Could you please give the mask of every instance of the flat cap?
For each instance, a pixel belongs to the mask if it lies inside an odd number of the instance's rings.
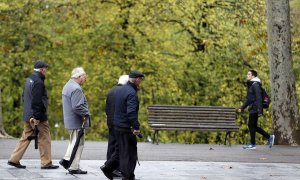
[[[145,77],[145,75],[138,71],[133,71],[129,73],[129,78],[136,78],[141,77]]]
[[[44,62],[40,60],[36,61],[36,62],[34,66],[35,69],[46,68],[50,67],[48,66],[49,65]]]

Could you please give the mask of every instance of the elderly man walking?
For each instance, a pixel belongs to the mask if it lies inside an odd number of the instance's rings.
[[[107,155],[107,160],[101,168],[102,169],[111,169],[115,170],[111,173],[106,173],[106,176],[111,179],[114,177],[118,177],[122,176],[120,172],[117,168],[119,167],[119,154],[116,137],[114,131],[114,124],[113,126],[115,107],[115,101],[116,91],[124,85],[128,83],[129,77],[128,75],[121,75],[118,80],[118,84],[113,87],[109,92],[106,99],[106,106],[105,110],[107,117],[107,124],[109,132],[108,140]]]
[[[140,129],[139,130],[140,125],[138,120],[139,102],[137,92],[142,81],[145,75],[138,71],[132,71],[129,75],[129,80],[127,84],[117,89],[115,93],[115,97],[114,101],[115,105],[114,116],[114,132],[116,139],[116,147],[119,153],[119,168],[122,174],[122,180],[134,180],[135,176],[134,171],[135,171],[136,163],[138,159],[137,154],[137,141],[136,136],[141,136]],[[112,173],[117,167],[108,166],[108,164],[104,164],[106,165],[100,167],[105,176],[110,179],[114,179]]]
[[[87,100],[85,96],[81,87],[86,81],[86,74],[82,67],[78,67],[73,70],[71,74],[71,78],[65,85],[62,92],[63,109],[64,119],[64,124],[66,129],[68,129],[70,135],[70,139],[68,147],[65,155],[63,159],[59,163],[65,168],[69,168],[68,170],[70,174],[87,174],[87,171],[80,170],[79,164],[84,146],[84,141],[85,139],[84,134],[80,139],[79,145],[73,162],[69,166],[69,159],[70,161],[72,151],[74,148],[77,137],[78,138],[80,130],[84,120],[87,120],[84,125],[84,128],[88,128],[90,125],[90,112],[89,112]]]
[[[36,125],[39,131],[38,138],[38,148],[40,153],[41,165],[41,169],[56,169],[60,167],[52,164],[51,149],[51,141],[50,128],[48,122],[47,112],[48,104],[48,100],[46,88],[44,82],[48,66],[45,62],[41,61],[37,61],[34,66],[34,70],[33,74],[28,77],[26,81],[24,90],[23,95],[24,107],[23,112],[24,128],[21,139],[19,141],[8,162],[8,165],[13,166],[17,168],[25,168],[27,166],[21,165],[20,161],[22,158],[30,143],[30,142],[27,138],[33,134],[34,128],[33,126]],[[34,124],[29,123],[31,118],[33,120]]]

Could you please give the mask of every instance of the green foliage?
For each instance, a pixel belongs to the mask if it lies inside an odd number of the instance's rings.
[[[22,129],[22,94],[25,78],[31,73],[34,61],[38,59],[44,59],[50,66],[46,80],[49,96],[49,121],[53,138],[68,138],[68,133],[63,127],[61,92],[64,85],[70,77],[71,70],[75,67],[82,66],[87,72],[88,76],[87,81],[83,88],[88,99],[90,110],[92,114],[92,126],[87,132],[87,140],[105,140],[107,136],[105,109],[105,98],[111,87],[116,84],[118,77],[133,70],[139,70],[146,74],[146,78],[143,82],[139,92],[140,102],[139,118],[144,135],[149,135],[154,132],[148,127],[147,118],[147,107],[152,104],[195,105],[208,105],[215,106],[240,107],[246,95],[245,76],[248,70],[252,68],[257,69],[266,89],[270,89],[267,55],[266,12],[266,6],[265,1],[257,0],[190,0],[186,1],[174,0],[156,1],[135,0],[103,0],[57,1],[53,0],[45,1],[13,1],[5,0],[0,3],[0,17],[1,21],[0,38],[0,70],[2,74],[0,78],[0,87],[3,91],[3,110],[5,130],[13,136],[20,136]],[[224,141],[225,133],[207,132],[159,132],[159,138],[164,142],[197,143],[220,143]],[[299,24],[295,18],[299,14],[292,14],[293,49],[294,66],[297,80],[299,80],[300,69],[299,62]],[[240,131],[232,134],[233,143],[246,143],[249,138],[247,123],[247,113],[237,115],[237,123],[240,127]],[[268,131],[272,129],[271,115],[267,112],[260,122],[262,127]],[[299,4],[295,0],[290,3],[299,11]],[[259,136],[258,143],[264,143],[263,139]],[[53,128],[57,122],[60,128]]]

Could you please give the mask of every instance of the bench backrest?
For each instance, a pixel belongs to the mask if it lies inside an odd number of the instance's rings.
[[[235,123],[236,116],[236,112],[234,108],[223,107],[207,106],[180,106],[158,105],[152,105],[147,108],[149,113],[148,120],[149,126],[155,130],[188,130],[219,131],[238,131],[239,127]]]

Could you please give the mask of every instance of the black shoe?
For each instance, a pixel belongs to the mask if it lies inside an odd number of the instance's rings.
[[[59,164],[65,168],[67,170],[70,166],[69,165],[69,161],[65,160],[66,159],[61,159],[59,162]]]
[[[121,172],[118,170],[116,170],[112,172],[112,176],[115,177],[123,177]]]
[[[26,166],[19,164],[21,163],[15,163],[10,161],[9,160],[7,164],[11,166],[13,166],[17,168],[24,168],[22,169],[26,168]]]
[[[110,169],[108,168],[104,165],[100,167],[100,168],[104,174],[108,179],[113,180],[113,175]]]
[[[41,169],[58,169],[60,167],[57,165],[51,165],[47,166],[42,166]]]
[[[70,174],[87,174],[87,171],[84,171],[80,169],[76,169],[78,170],[68,170]]]
[[[132,178],[134,179],[130,178],[127,178],[123,177],[122,180],[139,180],[141,179]]]

